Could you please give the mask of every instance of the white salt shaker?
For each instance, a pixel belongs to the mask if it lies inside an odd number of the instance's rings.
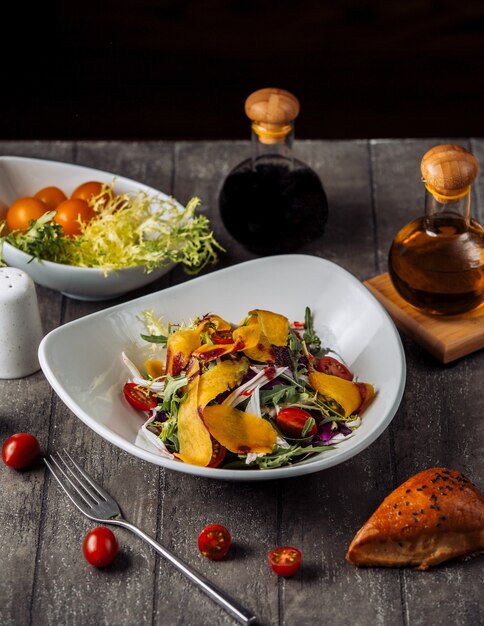
[[[39,345],[43,335],[35,287],[31,278],[24,271],[14,268],[6,267],[0,269],[0,379],[11,379],[25,377],[37,371],[40,367],[37,354]]]

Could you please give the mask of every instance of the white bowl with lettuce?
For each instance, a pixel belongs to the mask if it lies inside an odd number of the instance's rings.
[[[55,236],[54,231],[48,232],[52,222],[41,218],[30,232],[20,234],[6,233],[6,223],[0,233],[0,259],[4,264],[24,270],[37,284],[59,291],[72,298],[86,300],[102,300],[111,299],[151,283],[166,273],[178,263],[182,263],[189,272],[195,273],[208,263],[216,261],[217,245],[212,236],[207,217],[194,213],[199,201],[194,198],[185,207],[164,193],[141,183],[104,171],[71,164],[38,159],[6,156],[0,158],[0,226],[5,219],[9,205],[19,197],[32,196],[41,188],[52,185],[59,187],[69,197],[76,187],[88,181],[98,181],[112,187],[114,200],[118,204],[109,211],[110,215],[99,216],[88,224],[81,236],[82,244],[74,246],[70,240],[60,254],[50,254],[49,236]],[[46,237],[38,237],[39,227]]]

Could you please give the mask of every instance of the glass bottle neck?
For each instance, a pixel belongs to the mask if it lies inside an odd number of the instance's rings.
[[[294,159],[292,150],[294,135],[293,129],[282,137],[273,138],[269,137],[265,137],[252,130],[251,140],[252,154],[252,169],[264,165],[284,167],[292,169],[294,164]]]
[[[466,192],[453,199],[447,199],[439,194],[434,194],[428,189],[426,189],[425,202],[425,227],[427,231],[436,234],[440,234],[442,226],[453,226],[457,232],[468,229],[470,222],[470,186]]]

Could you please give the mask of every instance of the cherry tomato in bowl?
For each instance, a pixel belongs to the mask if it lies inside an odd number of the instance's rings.
[[[292,438],[299,438],[303,437],[303,431],[308,419],[311,419],[311,414],[307,411],[298,407],[287,407],[280,410],[276,418],[276,423],[280,431],[286,436]],[[304,436],[305,437],[314,436],[317,432],[317,427],[315,422]]]
[[[68,199],[65,194],[62,190],[55,186],[48,186],[37,191],[33,197],[43,202],[46,206],[48,210],[55,210],[60,203]]]
[[[62,226],[65,236],[73,236],[81,233],[81,226],[80,222],[88,223],[93,218],[95,214],[93,210],[84,199],[69,199],[62,202],[57,206],[54,221]]]
[[[211,339],[214,344],[222,345],[226,345],[234,343],[233,334],[232,336],[232,331],[218,331],[212,335],[211,334]]]
[[[96,181],[89,181],[78,186],[71,195],[71,199],[80,199],[84,200],[89,203],[94,196],[98,196],[102,191],[103,187],[103,183]],[[103,198],[105,202],[109,199],[109,194],[105,193]]]
[[[226,455],[226,448],[219,443],[219,442],[212,438],[212,457],[208,465],[208,467],[214,468],[219,466],[223,461]]]
[[[124,396],[128,403],[136,409],[142,411],[147,411],[156,407],[158,402],[155,396],[134,383],[126,383],[123,389]]]
[[[10,206],[7,212],[6,218],[7,226],[10,231],[17,230],[25,230],[29,227],[30,221],[39,219],[43,214],[47,212],[48,208],[40,199],[32,197],[22,197],[14,201]]]
[[[292,575],[299,569],[302,559],[302,553],[296,548],[289,546],[281,546],[283,547],[278,547],[270,551],[268,555],[268,562],[274,572],[279,576],[287,577]]]
[[[83,553],[86,560],[92,565],[96,567],[104,567],[112,563],[119,550],[118,542],[115,535],[109,528],[103,527],[96,527],[87,534],[83,542]]]
[[[28,433],[17,433],[8,438],[4,443],[2,449],[2,457],[3,461],[6,465],[15,469],[19,469],[27,467],[33,463],[37,459],[40,454],[40,446],[36,437]]]
[[[336,359],[332,357],[328,356],[324,356],[319,359],[316,368],[318,371],[329,375],[333,375],[349,381],[353,381],[353,376],[346,366]]]
[[[219,560],[226,556],[231,544],[231,537],[229,531],[223,526],[219,524],[212,524],[205,527],[198,537],[198,547],[203,556],[212,560]]]

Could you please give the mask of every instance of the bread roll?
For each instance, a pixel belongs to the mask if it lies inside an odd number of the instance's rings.
[[[472,483],[460,472],[444,468],[432,468],[415,475],[392,492],[355,536],[345,558],[351,563],[358,566],[416,566],[420,571],[447,560],[476,553],[484,550],[484,497]]]

